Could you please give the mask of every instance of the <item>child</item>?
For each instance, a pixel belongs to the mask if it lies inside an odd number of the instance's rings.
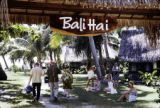
[[[62,72],[62,77],[61,77],[63,84],[64,93],[68,99],[70,97],[70,93],[72,89],[73,77],[71,73],[70,72],[69,67],[65,67],[64,70],[63,74]]]
[[[100,83],[100,82],[97,77],[94,81],[93,79],[93,84],[92,85],[87,87],[86,89],[87,91],[96,92],[100,91],[100,86],[101,88]]]
[[[108,88],[107,86],[104,90],[106,93],[115,94],[117,93],[117,91],[114,87],[114,81],[112,79],[112,75],[110,74],[108,74],[107,79],[106,79],[108,83]]]

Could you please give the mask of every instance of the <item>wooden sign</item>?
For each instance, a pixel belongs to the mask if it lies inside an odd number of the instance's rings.
[[[116,19],[110,18],[111,17],[95,16],[51,16],[51,22],[50,20],[51,27],[55,28],[56,31],[58,29],[62,31],[77,34],[75,35],[87,36],[87,34],[91,34],[91,35],[107,32],[111,30],[117,26],[117,22]]]

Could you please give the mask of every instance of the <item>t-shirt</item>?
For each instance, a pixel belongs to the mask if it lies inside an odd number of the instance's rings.
[[[113,66],[112,70],[113,72],[118,71],[119,71],[119,67],[117,66]]]
[[[44,72],[40,67],[36,67],[31,70],[32,79],[32,83],[41,83],[41,78],[44,73]]]
[[[88,79],[91,79],[95,77],[94,71],[93,70],[89,70],[87,74],[88,75]]]

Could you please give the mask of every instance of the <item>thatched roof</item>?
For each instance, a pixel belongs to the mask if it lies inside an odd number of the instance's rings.
[[[123,30],[121,34],[122,38],[120,45],[119,57],[121,61],[138,62],[152,62],[160,60],[160,40],[157,40],[157,45],[156,47],[152,47],[150,44],[148,37],[144,32],[144,29],[141,28],[141,29],[124,30]]]
[[[16,22],[21,23],[30,23],[39,24],[41,23],[50,24],[52,16],[54,15],[73,16],[92,16],[111,17],[117,19],[119,26],[127,26],[125,25],[132,26],[137,26],[144,27],[151,35],[153,32],[153,35],[155,39],[149,38],[155,41],[157,38],[156,33],[157,31],[160,27],[160,4],[159,0],[0,0],[1,4],[7,3],[5,2],[8,1],[8,5],[0,5],[0,12],[3,17],[0,17],[0,23],[8,23],[9,19],[11,20],[9,21],[16,23]],[[10,16],[8,19],[8,14],[7,15],[8,12]],[[155,28],[156,26],[157,30]],[[160,32],[158,35],[159,36]]]
[[[57,15],[63,15],[76,16],[80,15],[89,16],[105,16],[114,17],[118,19],[141,19],[160,20],[160,5],[158,0],[8,0],[8,4],[9,12],[10,15],[14,15],[18,16],[19,14],[27,17],[30,15],[37,16],[37,17]],[[31,16],[30,18],[25,18],[28,20],[32,20]]]
[[[38,18],[43,19],[42,22],[44,22],[44,20],[48,21],[48,18],[42,18],[42,16],[45,17],[49,17],[53,15],[66,15],[75,16],[79,15],[94,16],[107,16],[114,17],[118,19],[141,19],[160,20],[160,4],[158,0],[5,0],[1,0],[1,2],[5,1],[6,2],[8,1],[8,11],[4,11],[3,9],[5,9],[7,5],[0,5],[0,6],[4,12],[4,13],[8,13],[11,15],[13,22],[18,21],[20,20],[16,19],[17,16],[18,18],[18,14],[20,18],[23,14],[23,19],[28,22],[32,22],[29,20],[37,19]],[[41,20],[37,21],[35,20],[35,23],[41,23]],[[14,17],[12,16],[16,15],[15,19],[13,19]],[[32,16],[30,15],[34,16],[33,18],[28,16]]]

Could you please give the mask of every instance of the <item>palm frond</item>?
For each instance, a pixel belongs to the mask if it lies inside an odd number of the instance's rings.
[[[53,33],[51,38],[50,41],[50,47],[54,49],[55,49],[60,46],[60,44],[63,38],[60,34],[54,33]]]

